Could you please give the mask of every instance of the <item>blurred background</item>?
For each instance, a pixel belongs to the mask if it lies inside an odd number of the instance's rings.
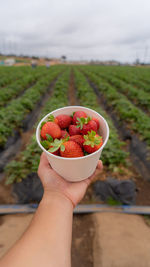
[[[149,32],[150,18],[149,14],[150,4],[148,0],[128,0],[124,1],[114,0],[54,0],[28,0],[24,1],[14,0],[1,0],[0,29],[0,256],[4,255],[11,246],[18,240],[29,224],[33,216],[30,212],[35,210],[43,195],[43,189],[37,174],[41,151],[36,142],[35,133],[38,122],[48,113],[62,107],[72,105],[79,105],[91,108],[99,113],[107,120],[110,130],[109,140],[102,154],[104,168],[101,174],[95,177],[81,203],[84,209],[88,209],[92,214],[75,213],[73,223],[72,260],[72,266],[101,267],[123,267],[127,266],[146,267],[150,266],[150,229],[150,128],[150,37]],[[21,204],[23,214],[16,214]],[[100,213],[93,212],[97,206]]]

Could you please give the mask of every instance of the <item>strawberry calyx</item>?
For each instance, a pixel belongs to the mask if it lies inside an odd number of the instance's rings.
[[[65,146],[62,144],[70,139],[69,138],[68,135],[66,138],[62,139],[58,139],[56,138],[50,145],[50,149],[49,147],[48,151],[53,153],[54,152],[58,150],[59,148],[61,151],[65,151]]]
[[[40,126],[40,131],[42,128],[46,122],[42,122]]]
[[[81,118],[77,118],[77,128],[80,128],[82,131],[83,128],[84,123],[85,124],[89,124],[87,123],[93,118],[89,117],[85,118],[83,117],[79,117]]]
[[[74,111],[70,117],[73,118],[73,117],[75,113]]]
[[[52,114],[48,116],[48,121],[51,122],[55,122],[55,118]]]
[[[85,140],[86,141],[82,144],[84,145],[88,145],[92,147],[96,146],[94,145],[98,145],[100,144],[102,140],[102,136],[97,135],[95,131],[94,132],[93,130],[89,132],[88,130],[88,134],[83,136]]]
[[[49,134],[46,134],[47,140],[43,140],[41,141],[41,145],[46,149],[48,149],[53,141],[52,135],[51,137]]]

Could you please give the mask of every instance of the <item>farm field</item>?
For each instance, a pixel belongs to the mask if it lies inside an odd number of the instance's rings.
[[[33,69],[30,67],[0,67],[0,175],[0,204],[5,203],[22,203],[39,202],[43,193],[41,185],[36,173],[38,167],[41,151],[36,142],[35,137],[35,130],[37,124],[43,116],[55,109],[70,105],[79,105],[88,107],[94,109],[106,119],[110,128],[110,138],[102,154],[102,160],[104,165],[104,169],[101,175],[94,180],[82,202],[83,203],[104,203],[94,195],[93,184],[98,180],[104,181],[109,177],[121,180],[131,179],[135,182],[137,191],[136,202],[137,205],[150,205],[150,101],[150,69],[142,67],[106,66],[75,66],[59,65],[48,68],[40,67]]]

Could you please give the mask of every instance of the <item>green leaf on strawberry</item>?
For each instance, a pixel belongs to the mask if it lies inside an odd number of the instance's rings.
[[[89,153],[85,151],[84,152],[84,156],[90,155],[89,154]]]
[[[49,145],[51,146],[48,151],[50,152],[54,152],[58,150],[60,147],[61,151],[64,151],[65,149],[65,145],[64,147],[63,143],[69,140],[69,137],[66,138],[62,139],[56,139]]]
[[[48,116],[48,121],[50,122],[54,122],[55,118],[52,114]]]
[[[73,114],[72,113],[71,117],[72,119],[75,113],[74,111]]]
[[[47,134],[46,135],[47,139],[50,143],[53,142],[53,139],[51,135]]]
[[[62,140],[56,139],[51,143],[51,146],[48,151],[50,152],[54,152],[58,150],[60,147],[62,143]]]
[[[85,140],[86,141],[82,144],[85,145],[90,145],[92,147],[96,146],[94,145],[99,145],[101,143],[102,137],[102,136],[97,135],[95,131],[92,130],[91,132],[88,132],[88,134],[83,136]]]
[[[83,128],[84,123],[85,124],[89,124],[88,123],[91,119],[91,117],[86,117],[88,118],[80,117],[82,118],[77,118],[77,128],[80,128],[82,131]]]
[[[45,140],[44,140],[40,142],[41,144],[46,150],[49,149],[49,148],[51,144],[49,141]]]
[[[66,146],[62,145],[61,144],[60,149],[63,153],[65,151],[65,147]]]
[[[46,122],[42,122],[40,126],[40,131],[42,128]]]

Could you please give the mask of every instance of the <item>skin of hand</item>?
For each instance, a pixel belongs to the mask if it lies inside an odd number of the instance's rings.
[[[72,203],[74,208],[79,202],[80,202],[93,178],[102,171],[103,167],[102,161],[99,160],[95,171],[92,176],[82,181],[78,182],[69,182],[67,181],[55,172],[51,167],[48,161],[46,154],[43,152],[40,159],[40,162],[38,170],[38,174],[40,178],[44,188],[44,196],[53,193],[59,194],[63,197],[69,199]]]
[[[99,160],[95,173],[87,179],[80,182],[68,182],[54,171],[51,167],[47,159],[46,155],[42,153],[38,171],[38,173],[44,188],[44,195],[30,224],[26,231],[21,238],[8,252],[0,261],[0,267],[25,267],[29,266],[36,267],[46,266],[55,267],[71,267],[71,249],[72,227],[73,209],[76,205],[83,197],[89,184],[97,172],[98,174],[102,169],[102,162]]]

